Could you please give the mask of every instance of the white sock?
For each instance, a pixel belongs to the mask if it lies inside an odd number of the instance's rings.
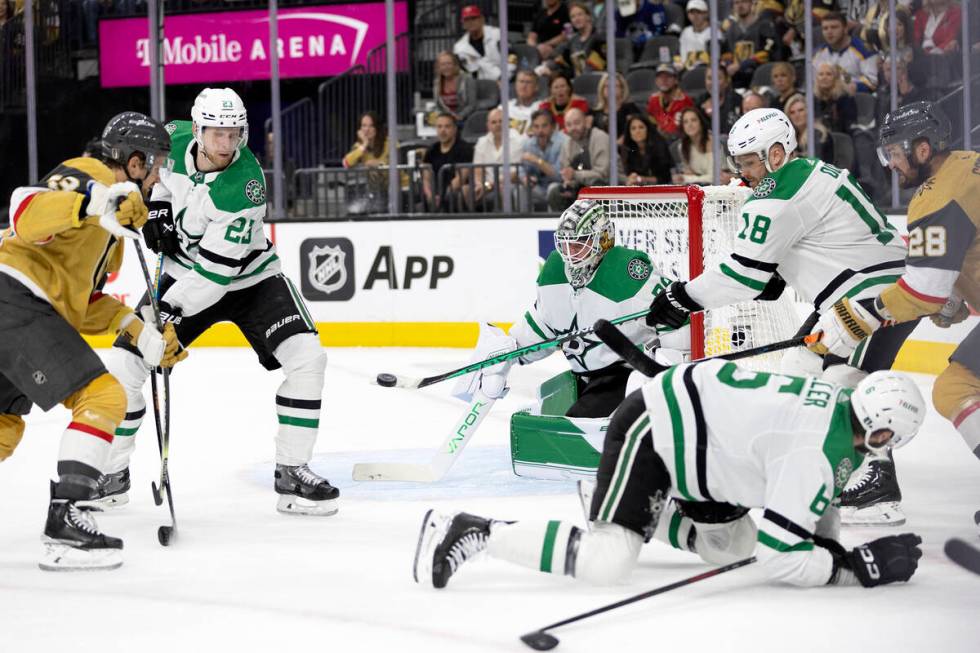
[[[978,458],[980,458],[980,399],[967,406],[954,418],[953,423],[969,447]]]
[[[493,523],[487,547],[489,556],[548,573],[561,574],[572,573],[580,529],[565,522],[557,521],[535,522],[518,522],[510,524],[501,522]]]

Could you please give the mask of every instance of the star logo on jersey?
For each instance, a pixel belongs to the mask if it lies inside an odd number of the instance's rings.
[[[640,281],[647,279],[650,275],[652,267],[640,258],[632,258],[627,265],[627,272],[630,277],[635,280]]]
[[[587,355],[593,349],[603,345],[602,341],[597,339],[591,339],[588,333],[561,343],[560,348],[568,360],[576,362],[581,368],[588,369],[586,362]],[[563,337],[580,330],[578,323],[578,317],[576,313],[572,319],[568,329],[554,329],[557,338]]]
[[[776,189],[776,182],[772,177],[768,176],[761,180],[754,190],[752,195],[757,198],[763,198],[768,196]]]
[[[266,192],[263,184],[259,181],[255,179],[251,179],[245,186],[245,195],[254,205],[262,205],[266,199]]]
[[[177,127],[176,123],[172,122],[165,124],[165,127],[164,127],[168,134],[172,136],[175,131],[176,131]]]
[[[853,462],[848,458],[843,458],[838,464],[835,470],[835,477],[834,481],[837,488],[843,488],[847,483],[854,469]]]

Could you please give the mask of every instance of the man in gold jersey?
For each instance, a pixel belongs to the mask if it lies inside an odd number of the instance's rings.
[[[162,335],[115,298],[100,292],[108,274],[120,270],[124,239],[135,238],[148,215],[138,184],[154,172],[169,152],[169,137],[161,124],[139,113],[127,112],[110,119],[102,135],[102,158],[72,158],[59,165],[36,185],[14,189],[10,204],[10,227],[0,235],[0,461],[12,454],[26,428],[22,418],[35,404],[47,411],[60,402],[73,413],[62,436],[57,463],[58,481],[51,483],[51,497],[43,541],[42,569],[103,569],[121,566],[122,540],[102,534],[82,502],[94,494],[116,427],[123,418],[127,399],[123,389],[80,335],[113,333],[129,341],[151,365],[173,365],[180,354],[171,328]]]
[[[818,347],[839,355],[851,352],[857,342],[885,323],[904,322],[928,315],[937,326],[946,327],[967,319],[969,307],[980,308],[980,152],[948,150],[951,127],[948,118],[931,102],[915,102],[888,113],[881,128],[879,154],[882,164],[898,172],[903,187],[919,187],[908,207],[909,245],[905,273],[897,282],[885,288],[875,300],[855,303],[842,299],[816,325],[823,335]],[[975,327],[954,350],[947,366],[934,383],[933,402],[938,412],[951,421],[976,456],[980,459],[980,327]]]

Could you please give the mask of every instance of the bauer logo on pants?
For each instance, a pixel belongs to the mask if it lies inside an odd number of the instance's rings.
[[[351,241],[345,238],[311,238],[303,241],[300,246],[301,288],[303,296],[312,301],[346,301],[353,297],[355,290],[354,265],[354,249]]]

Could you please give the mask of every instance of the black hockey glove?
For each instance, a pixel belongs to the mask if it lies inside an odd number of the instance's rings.
[[[786,287],[786,282],[778,273],[774,273],[760,294],[754,299],[760,301],[774,301],[779,299]]]
[[[917,569],[918,561],[922,554],[918,546],[922,541],[920,537],[910,532],[900,535],[884,537],[862,545],[842,554],[834,551],[834,572],[830,582],[838,584],[847,584],[845,578],[848,573],[853,574],[863,587],[873,587],[899,581],[908,581]]]
[[[148,220],[142,228],[143,236],[147,246],[153,251],[159,254],[173,255],[179,251],[179,243],[170,202],[160,201],[149,201],[148,206]]]
[[[650,309],[650,313],[646,316],[645,321],[648,326],[665,325],[676,330],[686,324],[691,312],[703,310],[701,306],[688,296],[683,282],[675,282],[653,298]]]
[[[182,309],[179,307],[173,307],[167,302],[159,299],[158,304],[159,313],[161,322],[164,326],[168,323],[171,323],[176,326],[180,324],[182,319]]]

